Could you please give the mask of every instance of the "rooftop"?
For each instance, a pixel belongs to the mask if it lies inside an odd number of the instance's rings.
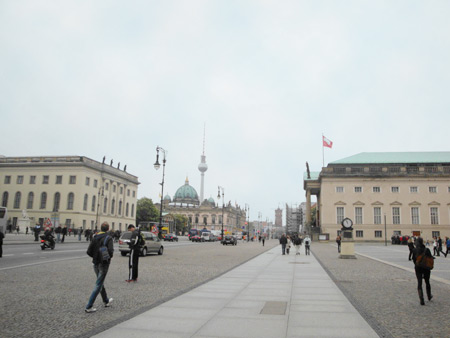
[[[450,163],[450,152],[364,152],[329,163],[330,165],[339,164],[407,164],[412,163],[416,164],[420,163],[423,164]],[[311,172],[311,177],[313,176]]]

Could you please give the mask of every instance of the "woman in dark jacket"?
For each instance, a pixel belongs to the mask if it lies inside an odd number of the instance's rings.
[[[408,258],[410,262],[413,255],[414,245],[414,244],[411,237],[410,237],[408,241],[409,254]]]
[[[422,278],[425,279],[427,296],[429,301],[433,298],[431,293],[430,278],[431,270],[424,268],[420,267],[415,264],[415,271],[418,284],[417,287],[421,305],[425,305],[423,292],[422,285]],[[423,242],[423,238],[419,237],[417,240],[416,248],[413,251],[413,262],[415,263],[418,256],[425,253],[425,255],[434,259],[429,249],[424,246]]]

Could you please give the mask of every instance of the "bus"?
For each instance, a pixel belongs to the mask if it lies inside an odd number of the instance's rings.
[[[0,207],[0,230],[5,234],[6,234],[7,218],[7,208],[5,207]]]

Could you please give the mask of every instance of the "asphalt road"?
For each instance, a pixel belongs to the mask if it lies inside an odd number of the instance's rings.
[[[164,256],[152,255],[140,258],[138,283],[126,283],[128,272],[128,257],[122,257],[116,249],[105,283],[108,296],[115,299],[111,308],[104,308],[99,295],[95,304],[98,311],[92,314],[85,314],[84,309],[95,283],[95,275],[92,268],[91,259],[85,253],[87,246],[86,242],[59,244],[54,251],[48,250],[42,251],[37,243],[8,245],[4,246],[4,256],[0,262],[0,337],[88,337],[145,311],[222,274],[278,244],[276,240],[266,241],[265,247],[258,243],[244,243],[240,240],[237,246],[224,246],[219,243],[193,243],[181,241],[177,243],[165,242]]]

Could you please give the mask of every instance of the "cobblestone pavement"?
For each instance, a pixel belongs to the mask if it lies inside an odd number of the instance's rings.
[[[125,284],[128,274],[128,257],[121,257],[117,248],[106,279],[105,286],[109,297],[115,298],[112,307],[104,308],[99,295],[94,306],[99,310],[94,314],[85,314],[84,309],[95,283],[95,278],[90,257],[45,265],[39,265],[8,270],[0,272],[0,283],[2,287],[0,295],[0,334],[1,338],[14,337],[89,337],[127,319],[131,318],[161,303],[216,277],[278,244],[278,240],[269,240],[264,248],[260,243],[244,243],[240,240],[237,246],[224,246],[219,243],[205,243],[167,248],[162,256],[154,255],[140,258],[138,283]]]
[[[434,297],[431,302],[426,301],[426,306],[420,306],[417,291],[417,282],[414,273],[407,271],[358,255],[356,260],[348,259],[339,259],[336,246],[331,244],[313,243],[312,248],[313,253],[334,281],[356,308],[381,337],[450,337],[450,286],[436,281],[431,281],[432,293]]]

